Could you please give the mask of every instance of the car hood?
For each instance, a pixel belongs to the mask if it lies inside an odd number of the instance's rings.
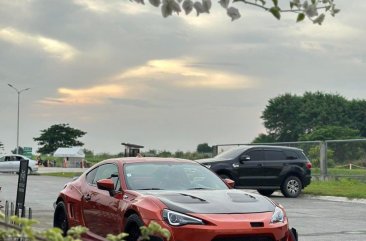
[[[196,190],[174,191],[148,191],[143,193],[146,195],[151,195],[157,198],[170,209],[176,211],[186,213],[220,214],[254,213],[269,212],[274,211],[275,205],[268,199],[260,195],[245,192],[241,190],[232,189],[228,190]]]

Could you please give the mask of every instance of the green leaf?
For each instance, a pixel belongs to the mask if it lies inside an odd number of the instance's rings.
[[[297,19],[296,23],[297,22],[300,22],[304,20],[305,16],[305,14],[303,13],[299,13]]]
[[[278,0],[272,0],[275,7],[276,6],[277,8],[278,4]]]
[[[280,20],[281,17],[280,12],[280,8],[276,7],[273,7],[269,9],[269,12],[271,12],[273,16],[279,20]]]

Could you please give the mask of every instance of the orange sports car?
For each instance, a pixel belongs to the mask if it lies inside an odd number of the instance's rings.
[[[88,170],[75,180],[65,185],[55,203],[54,226],[62,229],[65,234],[71,226],[83,225],[87,227],[91,232],[103,237],[110,233],[115,234],[125,232],[129,234],[127,241],[136,241],[140,234],[140,227],[154,221],[170,231],[171,235],[170,241],[297,241],[297,234],[295,229],[290,229],[285,211],[283,207],[269,198],[242,190],[232,189],[234,182],[228,179],[223,180],[204,166],[190,160],[170,158],[119,158],[106,160],[95,165]],[[164,239],[155,237],[158,241]]]

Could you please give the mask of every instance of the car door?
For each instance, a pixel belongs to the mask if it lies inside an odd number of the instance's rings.
[[[5,159],[6,163],[6,170],[11,172],[15,172],[19,171],[19,167],[17,170],[15,167],[17,162],[16,160],[16,156],[12,155],[7,155]]]
[[[265,159],[262,166],[262,185],[265,186],[279,186],[281,185],[280,181],[280,174],[283,169],[285,164],[287,163],[286,160],[286,156],[284,152],[280,149],[264,149],[264,153]]]
[[[14,155],[13,157],[12,155],[12,160],[10,164],[11,166],[11,170],[15,172],[18,172],[20,167],[20,161],[23,160],[23,157],[18,155]]]
[[[121,232],[122,224],[122,216],[120,215],[119,206],[120,199],[110,195],[108,191],[98,189],[97,184],[98,180],[110,178],[115,182],[117,191],[121,190],[120,189],[118,169],[116,165],[111,163],[108,163],[100,166],[90,171],[86,176],[87,184],[82,190],[83,197],[82,204],[84,220],[87,227],[93,232],[102,236],[106,236],[108,233],[117,234]]]
[[[6,172],[10,171],[10,167],[9,156],[4,156],[0,158],[0,171],[5,172]]]
[[[262,173],[261,169],[264,161],[264,157],[263,150],[259,148],[255,149],[250,149],[246,151],[241,155],[239,157],[239,165],[238,169],[239,177],[239,186],[248,187],[257,187],[257,186],[262,184]]]

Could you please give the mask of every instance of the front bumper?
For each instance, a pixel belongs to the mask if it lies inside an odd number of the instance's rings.
[[[171,237],[170,241],[248,241],[297,241],[297,235],[296,230],[289,230],[287,220],[283,223],[270,224],[269,221],[272,213],[259,213],[255,214],[225,214],[195,215],[195,217],[205,220],[205,225],[187,225],[176,227],[170,226],[165,221],[157,220],[153,220],[164,228],[168,229],[171,233]],[[152,220],[144,220],[145,224],[147,224]],[[264,225],[257,225],[261,223]]]

